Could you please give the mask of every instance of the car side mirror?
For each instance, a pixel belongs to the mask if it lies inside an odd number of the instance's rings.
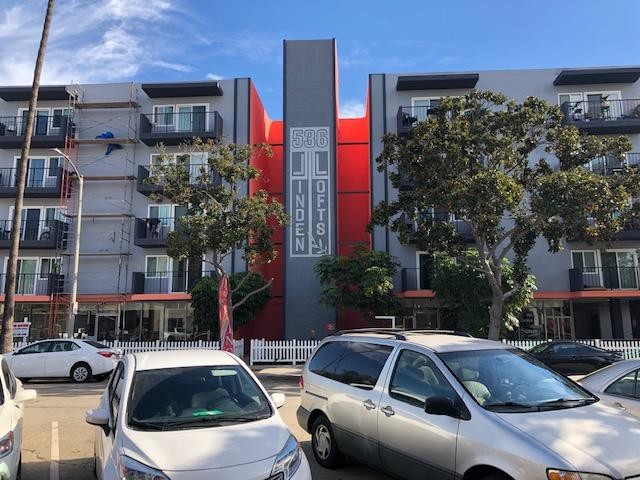
[[[274,393],[272,394],[271,395],[271,399],[277,409],[281,408],[285,403],[286,398],[284,394],[280,393]]]
[[[98,409],[89,410],[85,412],[85,419],[88,424],[100,427],[104,432],[107,437],[111,430],[109,426],[109,413],[106,409],[96,408]]]
[[[37,395],[37,394],[36,390],[32,389],[21,389],[16,392],[14,399],[15,403],[20,403],[36,399]]]
[[[424,407],[425,412],[429,414],[436,415],[447,416],[460,419],[464,416],[460,405],[449,398],[444,396],[434,396],[426,399]]]

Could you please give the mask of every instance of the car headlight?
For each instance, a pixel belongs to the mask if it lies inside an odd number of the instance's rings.
[[[118,466],[119,470],[119,478],[122,480],[169,480],[167,476],[160,471],[149,467],[126,456],[121,456]]]
[[[288,480],[292,478],[302,462],[302,452],[297,441],[293,435],[290,435],[282,450],[278,453],[271,472],[271,477],[276,479],[280,478],[284,480]]]
[[[612,480],[612,478],[606,475],[579,472],[565,471],[553,469],[548,469],[547,474],[548,480]]]
[[[12,430],[9,433],[0,439],[0,458],[4,457],[12,452],[14,443],[14,435]]]

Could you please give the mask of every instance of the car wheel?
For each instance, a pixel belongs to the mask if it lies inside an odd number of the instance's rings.
[[[312,435],[311,441],[313,454],[317,462],[322,466],[330,469],[339,467],[344,462],[344,457],[338,448],[331,424],[326,417],[320,416],[314,422],[311,429]]]
[[[85,363],[78,363],[72,367],[70,375],[71,380],[76,383],[82,383],[90,381],[92,377],[92,373],[91,369],[89,365]]]

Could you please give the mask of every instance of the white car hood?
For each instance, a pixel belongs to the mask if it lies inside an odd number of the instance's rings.
[[[516,413],[502,413],[497,416],[530,436],[562,457],[579,471],[612,475],[616,478],[624,478],[640,475],[640,419],[599,402],[588,406],[524,414]]]
[[[268,419],[239,424],[214,427],[167,431],[142,431],[127,429],[122,441],[122,448],[124,454],[151,467],[166,471],[187,471],[223,468],[260,461],[277,455],[285,445],[290,433],[276,414]]]

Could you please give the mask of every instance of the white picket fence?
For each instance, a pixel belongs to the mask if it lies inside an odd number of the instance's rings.
[[[299,340],[271,341],[263,339],[252,339],[250,345],[250,365],[257,363],[266,363],[270,364],[279,363],[290,363],[294,365],[298,363],[304,363],[320,342],[319,340]]]
[[[168,342],[152,341],[145,342],[127,341],[121,341],[99,342],[109,347],[121,350],[123,354],[153,351],[182,350],[204,349],[219,350],[221,344],[217,341],[201,341]],[[234,340],[234,353],[241,358],[244,356],[244,339]],[[14,343],[14,351],[21,348],[27,347],[30,343]]]
[[[590,340],[577,340],[577,342],[612,351],[618,351],[623,353],[626,359],[633,359],[640,358],[640,340],[610,340],[592,339]],[[511,340],[503,340],[503,343],[514,346],[521,349],[527,350],[535,346],[546,342],[546,340],[521,340],[517,341]]]

